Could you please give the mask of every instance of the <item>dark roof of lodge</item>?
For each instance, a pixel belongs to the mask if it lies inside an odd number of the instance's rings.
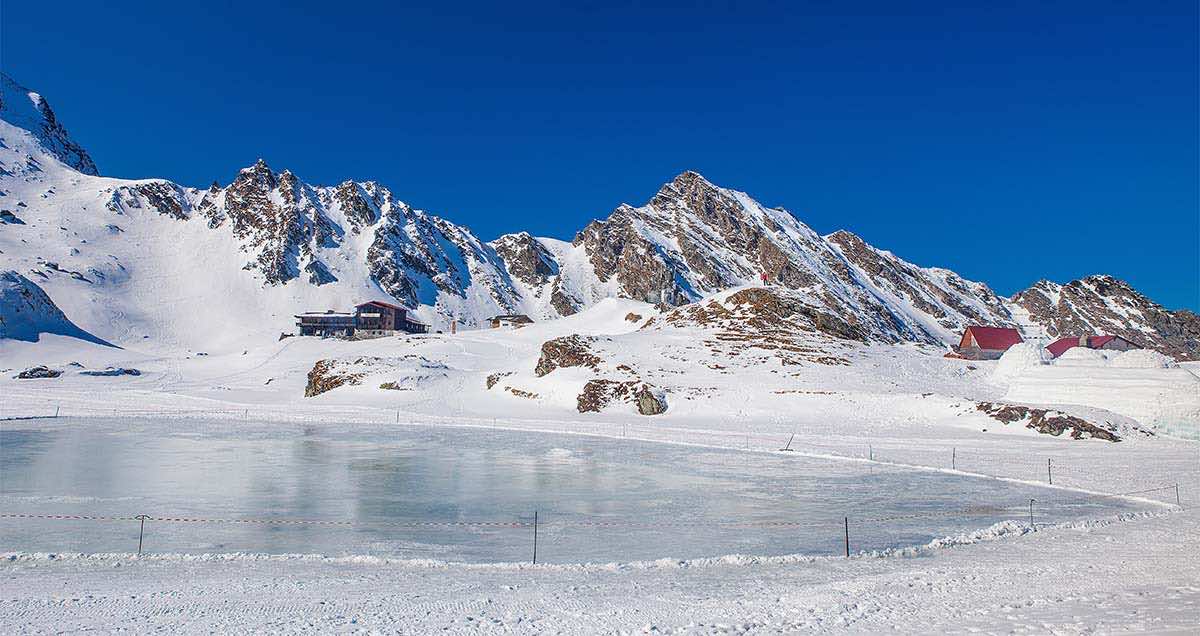
[[[1081,341],[1082,337],[1078,336],[1060,338],[1049,345],[1045,348],[1055,357],[1059,357],[1069,349],[1077,346],[1081,346]],[[1099,336],[1087,336],[1087,348],[1098,349],[1112,341],[1120,338],[1120,336],[1108,335],[1103,335]]]
[[[972,334],[979,349],[990,350],[1006,350],[1010,347],[1024,340],[1016,329],[978,326],[969,326],[966,331]]]
[[[522,314],[508,314],[504,315],[496,315],[488,320],[506,320],[504,319],[513,320],[523,320],[532,322],[532,319],[528,315]]]
[[[332,310],[328,310],[322,312],[318,311],[310,312],[306,312],[296,315],[297,318],[302,317],[353,317],[353,314],[346,312],[340,312]]]
[[[360,303],[354,307],[359,308],[370,305],[375,305],[390,308],[396,310],[409,311],[404,307],[382,301],[373,300],[368,302]]]

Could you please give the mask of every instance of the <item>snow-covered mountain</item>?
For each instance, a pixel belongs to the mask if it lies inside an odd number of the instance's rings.
[[[1022,321],[1052,338],[1085,334],[1114,334],[1182,360],[1200,360],[1200,316],[1187,310],[1169,311],[1136,291],[1127,283],[1107,275],[1096,275],[1063,284],[1042,280],[1011,298],[1015,315],[1021,316]]]
[[[764,275],[769,283],[800,292],[815,309],[838,315],[873,341],[953,342],[963,327],[970,324],[1014,324],[1004,301],[983,284],[964,280],[948,270],[921,268],[870,246],[846,231],[822,237],[784,209],[764,207],[746,194],[716,186],[694,172],[685,172],[663,187],[644,207],[620,206],[606,219],[594,221],[581,231],[570,245],[522,235],[507,235],[495,243],[512,276],[531,296],[547,301],[553,309],[564,315],[610,295],[675,306],[730,288],[758,283]]]
[[[526,313],[539,320],[567,316],[613,296],[676,307],[727,289],[768,281],[817,313],[834,316],[868,342],[955,343],[963,327],[972,324],[1009,325],[1051,335],[1084,328],[1137,334],[1136,340],[1180,357],[1200,357],[1194,314],[1168,312],[1128,289],[1134,310],[1114,310],[1103,286],[1069,284],[1070,295],[1045,282],[1009,300],[946,269],[918,267],[843,230],[822,237],[784,209],[765,207],[744,193],[716,186],[695,172],[683,172],[640,207],[622,204],[605,219],[593,221],[568,242],[516,232],[486,244],[465,227],[408,206],[378,182],[347,181],[334,186],[312,185],[288,170],[277,172],[261,160],[237,173],[229,184],[193,189],[164,180],[129,180],[100,177],[85,150],[72,140],[42,97],[3,77],[0,110],[0,269],[13,270],[38,283],[79,326],[109,342],[197,349],[233,348],[292,330],[295,312],[348,306],[368,298],[391,299],[415,308],[418,317],[443,329],[452,321],[469,328],[498,313]],[[1100,306],[1116,313],[1100,321]]]

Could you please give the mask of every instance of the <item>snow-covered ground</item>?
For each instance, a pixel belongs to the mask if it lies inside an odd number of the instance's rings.
[[[1,566],[4,623],[28,631],[115,629],[194,631],[476,630],[529,632],[802,630],[839,628],[864,632],[892,627],[904,632],[1178,630],[1194,628],[1200,611],[1200,515],[1200,444],[1157,432],[1152,424],[1083,401],[1053,406],[1119,433],[1120,443],[1042,434],[1019,423],[1004,424],[976,408],[979,402],[1005,402],[1013,375],[993,376],[998,363],[944,359],[935,348],[917,345],[858,345],[826,338],[791,342],[795,350],[762,349],[718,337],[712,327],[672,326],[650,305],[611,298],[578,315],[521,328],[353,342],[300,338],[246,345],[230,353],[130,351],[44,334],[38,343],[0,340],[0,418],[112,416],[172,422],[195,436],[248,434],[263,422],[320,422],[372,433],[410,424],[515,429],[671,443],[682,449],[741,448],[748,464],[786,456],[835,457],[869,466],[873,461],[1033,483],[1044,483],[1051,460],[1055,488],[1063,492],[1124,493],[1165,503],[1156,514],[1115,519],[1106,511],[1096,520],[1028,531],[1022,519],[917,550],[852,558],[744,557],[659,561],[594,565],[469,565],[359,557],[61,555],[54,558],[17,551]],[[633,404],[618,402],[598,413],[578,413],[577,397],[584,384],[595,378],[636,379],[662,391],[670,408],[663,415],[639,416]],[[535,374],[542,342],[575,333],[586,338],[598,364]],[[309,371],[321,359],[339,359],[366,371],[362,382],[304,398]],[[37,363],[64,371],[57,379],[15,380],[15,372]],[[140,376],[92,377],[79,372],[109,367],[136,368]],[[1178,483],[1183,511],[1173,506]]]

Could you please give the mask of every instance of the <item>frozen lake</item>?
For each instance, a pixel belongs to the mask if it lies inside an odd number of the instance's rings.
[[[0,432],[0,501],[6,514],[179,517],[234,520],[239,522],[146,522],[146,552],[220,552],[354,554],[477,562],[528,561],[532,553],[532,514],[538,510],[538,562],[601,562],[746,554],[840,554],[843,549],[843,517],[849,517],[852,551],[914,545],[1010,519],[1027,520],[1029,498],[1036,498],[1036,522],[1054,522],[1136,509],[1130,503],[1017,484],[857,462],[808,458],[789,454],[759,454],[579,436],[452,428],[223,423],[184,421],[57,420],[4,422]],[[137,521],[0,519],[0,551],[87,552],[133,552],[138,545]],[[952,511],[983,506],[999,509],[958,513]],[[319,521],[325,523],[283,523],[279,520]]]

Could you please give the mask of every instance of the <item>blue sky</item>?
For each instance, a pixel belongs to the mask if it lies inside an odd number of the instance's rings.
[[[1200,309],[1200,229],[1197,4],[1188,2],[993,3],[994,7],[935,6],[898,8],[895,3],[711,3],[644,8],[632,3],[438,3],[434,8],[346,3],[58,3],[6,2],[0,9],[0,66],[18,81],[43,93],[106,175],[167,178],[191,185],[225,182],[258,157],[316,183],[376,179],[410,203],[470,226],[486,240],[516,229],[568,239],[590,219],[605,216],[620,202],[642,204],[666,181],[686,168],[790,211],[821,233],[847,228],[917,264],[948,267],[1008,295],[1043,277],[1064,282],[1091,273],[1113,273],[1169,307]]]

